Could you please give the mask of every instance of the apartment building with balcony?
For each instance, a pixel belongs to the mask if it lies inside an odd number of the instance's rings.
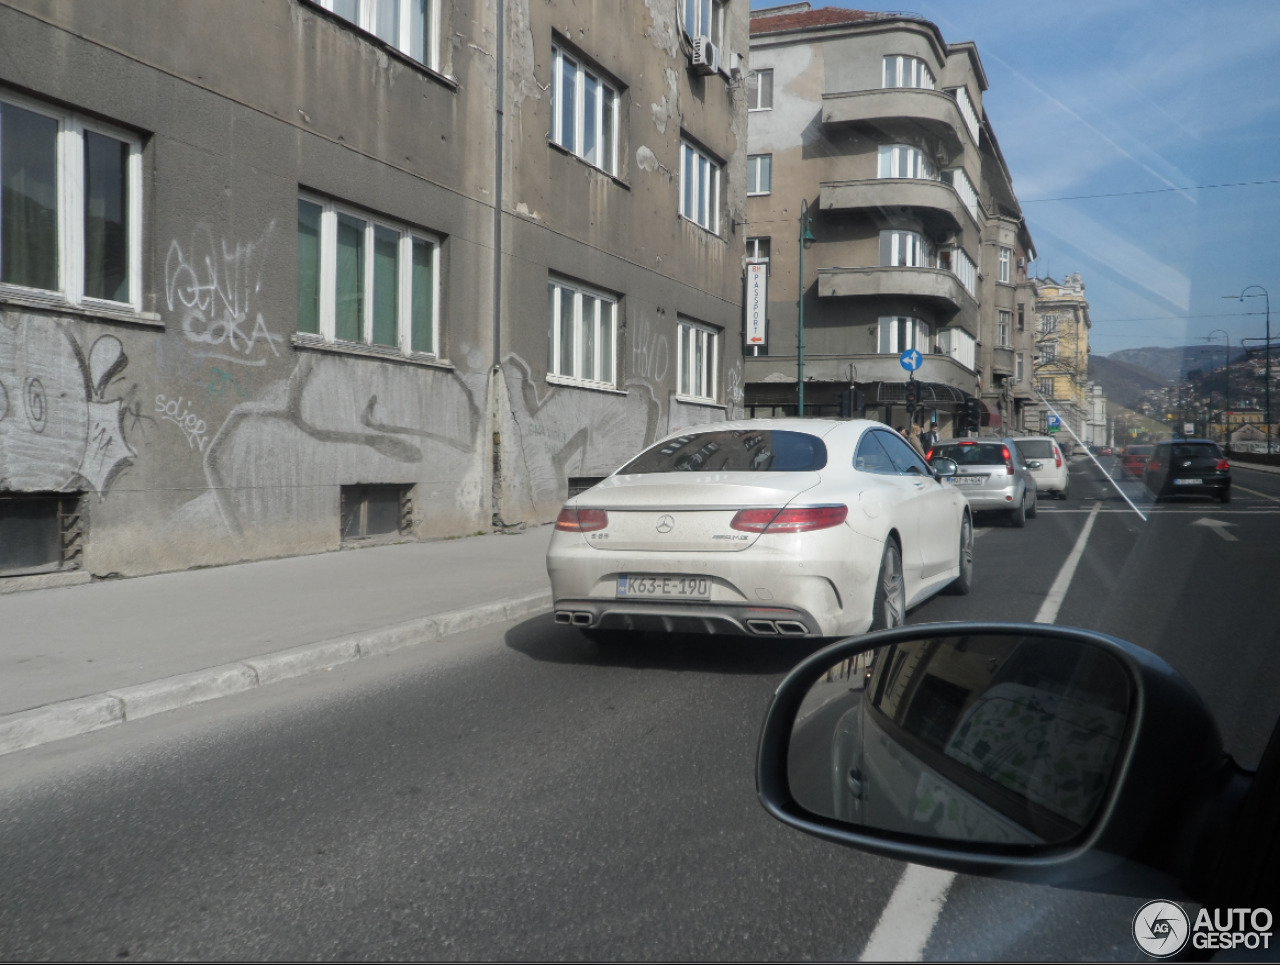
[[[0,0],[0,400],[0,580],[54,583],[331,550],[383,540],[447,537],[554,519],[574,477],[602,476],[668,430],[742,414],[741,310],[745,220],[747,0],[684,0],[662,7],[608,0],[257,0],[137,4],[126,0]]]
[[[984,400],[988,430],[1021,427],[1029,398],[1031,334],[1027,326],[1027,265],[1036,255],[1003,157],[981,102],[987,79],[974,43],[948,43],[934,24],[914,16],[794,4],[754,11],[751,22],[747,258],[769,258],[767,345],[747,347],[747,408],[756,415],[796,413],[803,332],[804,415],[863,415],[901,426],[909,419],[903,404],[908,376],[899,357],[915,348],[924,358],[914,377],[922,399],[916,422],[937,420],[945,435],[970,396]]]

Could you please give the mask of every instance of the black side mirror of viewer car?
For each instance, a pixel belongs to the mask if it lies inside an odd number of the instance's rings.
[[[1039,624],[953,623],[903,627],[841,641],[803,660],[777,689],[760,737],[757,790],[769,814],[806,833],[868,852],[955,871],[1115,894],[1180,896],[1204,902],[1275,900],[1280,856],[1280,741],[1274,734],[1256,776],[1241,769],[1224,751],[1216,724],[1196,693],[1166,662],[1135,645],[1093,632]]]

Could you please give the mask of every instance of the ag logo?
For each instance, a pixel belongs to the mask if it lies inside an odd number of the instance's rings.
[[[1190,922],[1186,914],[1178,904],[1164,900],[1154,900],[1143,905],[1135,916],[1132,927],[1134,940],[1145,953],[1156,958],[1166,958],[1177,954],[1186,944],[1189,936]]]

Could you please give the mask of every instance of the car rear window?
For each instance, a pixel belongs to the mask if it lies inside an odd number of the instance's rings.
[[[1172,459],[1188,459],[1221,458],[1221,451],[1216,443],[1206,442],[1202,443],[1181,443],[1172,445]]]
[[[1054,458],[1053,443],[1047,440],[1018,440],[1016,444],[1025,457],[1034,459],[1049,458]]]
[[[1004,445],[1000,443],[973,443],[965,444],[941,445],[934,448],[933,455],[951,459],[961,466],[990,465],[1005,465]]]
[[[827,462],[827,449],[821,438],[804,432],[781,430],[720,430],[692,433],[658,443],[619,470],[623,474],[643,474],[688,471],[782,472],[814,471],[824,468]]]

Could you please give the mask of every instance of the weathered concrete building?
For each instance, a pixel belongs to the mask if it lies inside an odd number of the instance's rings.
[[[751,22],[750,149],[748,161],[748,257],[769,257],[768,345],[747,349],[747,406],[755,414],[794,413],[802,390],[806,416],[851,412],[899,425],[906,422],[907,373],[898,361],[903,352],[916,348],[924,358],[915,375],[921,405],[915,421],[937,420],[945,435],[968,397],[983,399],[986,427],[1022,427],[1028,400],[1032,332],[1027,328],[1027,264],[1035,255],[1008,170],[981,102],[988,83],[974,43],[947,43],[934,24],[909,14],[874,13],[798,3],[754,12]],[[802,354],[804,386],[796,386]]]
[[[653,5],[611,0],[264,0],[260,1],[4,0],[0,4],[0,184],[0,586],[145,572],[327,550],[364,539],[441,537],[554,518],[572,476],[600,475],[667,430],[742,411],[741,323],[746,117],[741,71],[747,48],[747,0]]]

